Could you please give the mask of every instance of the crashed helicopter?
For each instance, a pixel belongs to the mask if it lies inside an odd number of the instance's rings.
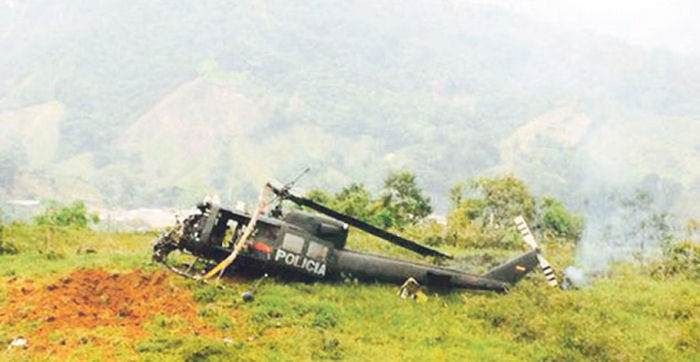
[[[298,274],[315,279],[332,279],[350,275],[354,278],[400,284],[410,279],[428,287],[461,288],[505,292],[539,264],[551,286],[557,286],[556,278],[549,264],[543,257],[528,226],[522,217],[515,218],[516,226],[531,250],[479,275],[455,269],[346,249],[349,227],[354,227],[384,240],[422,255],[440,258],[453,258],[449,254],[389,232],[350,216],[331,209],[310,199],[293,194],[290,190],[299,177],[282,188],[266,182],[257,207],[252,213],[227,209],[213,202],[199,203],[196,211],[156,240],[153,250],[153,258],[179,274],[200,279],[208,279],[221,274],[235,261],[235,267],[266,272],[280,272]],[[176,250],[190,254],[201,260],[219,263],[203,275],[191,274],[192,264],[186,269],[168,264],[168,255]],[[284,199],[323,215],[294,210],[284,213],[280,206]],[[279,201],[267,216],[263,215],[273,201]]]

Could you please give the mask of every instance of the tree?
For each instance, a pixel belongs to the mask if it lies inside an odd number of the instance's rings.
[[[581,237],[584,219],[567,211],[559,201],[548,197],[535,199],[530,193],[525,183],[511,175],[488,178],[482,177],[468,182],[455,185],[450,192],[450,199],[452,203],[452,209],[447,218],[448,224],[447,242],[458,245],[466,245],[478,247],[518,247],[521,243],[520,237],[513,223],[513,219],[520,215],[524,216],[531,226],[547,238],[555,238],[560,241],[576,243]]]
[[[371,221],[372,217],[372,210],[370,209],[371,199],[371,193],[361,184],[353,183],[348,186],[344,187],[340,192],[335,195],[334,201],[332,207],[339,211],[362,220]]]
[[[306,197],[310,199],[315,202],[328,206],[331,206],[331,204],[333,197],[324,191],[320,190],[312,190],[306,193]]]
[[[469,219],[493,226],[500,227],[510,226],[516,216],[522,215],[529,220],[533,219],[535,208],[535,203],[525,183],[511,175],[489,178],[483,177],[470,181],[466,184],[459,184],[451,189],[450,198],[453,204],[453,210],[465,214]]]
[[[333,195],[319,190],[309,191],[306,196],[314,201],[325,205],[333,209],[356,218],[383,228],[394,227],[401,229],[409,225],[415,224],[427,217],[432,211],[429,198],[423,194],[416,184],[415,176],[407,171],[397,171],[389,174],[385,180],[385,188],[382,194],[375,199],[363,184],[353,183],[345,187]]]
[[[640,263],[644,264],[646,254],[648,246],[660,246],[665,247],[673,238],[671,227],[670,215],[664,211],[662,211],[652,193],[641,188],[637,188],[632,195],[626,196],[621,200],[622,212],[622,216],[625,223],[631,227],[626,229],[623,236],[626,243],[638,245],[638,250],[635,254]]]
[[[417,186],[415,175],[405,170],[390,172],[385,181],[385,191],[380,197],[381,206],[392,214],[394,222],[394,226],[401,229],[410,224],[415,224],[424,219],[432,212],[432,207],[430,204],[430,198],[422,194],[421,189]]]

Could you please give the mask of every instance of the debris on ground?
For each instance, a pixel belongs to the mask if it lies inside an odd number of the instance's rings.
[[[404,283],[399,289],[397,293],[398,296],[403,299],[412,299],[420,303],[427,301],[427,296],[421,291],[421,287],[419,283],[412,277],[407,279]]]
[[[27,340],[21,337],[13,340],[8,347],[8,350],[18,347],[26,347],[27,345]]]

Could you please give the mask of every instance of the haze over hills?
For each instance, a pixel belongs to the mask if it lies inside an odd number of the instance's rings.
[[[415,173],[441,212],[447,208],[447,191],[455,182],[483,174],[512,172],[526,180],[537,194],[553,194],[575,207],[601,187],[635,187],[650,178],[678,190],[674,209],[682,215],[699,215],[700,205],[700,63],[697,58],[660,51],[646,51],[610,37],[558,29],[498,8],[480,4],[419,2],[291,3],[283,1],[247,4],[222,1],[171,3],[109,1],[62,4],[46,1],[17,1],[0,4],[0,167],[0,198],[85,199],[92,203],[113,206],[186,206],[208,193],[219,193],[225,201],[253,198],[265,178],[287,179],[307,165],[313,170],[300,186],[336,190],[354,180],[378,189],[388,169],[405,168]]]

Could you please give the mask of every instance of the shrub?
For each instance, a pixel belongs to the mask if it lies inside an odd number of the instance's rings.
[[[684,242],[675,243],[664,249],[664,257],[662,261],[656,264],[652,270],[652,275],[659,277],[670,277],[680,275],[696,281],[700,280],[700,244],[690,241],[682,241]]]
[[[42,214],[35,217],[35,222],[40,225],[45,225],[59,227],[64,227],[73,226],[79,228],[87,228],[90,223],[95,223],[99,222],[99,217],[95,214],[89,214],[86,209],[83,201],[77,201],[67,205],[63,205],[53,202],[50,204]]]
[[[430,246],[438,246],[444,244],[446,231],[445,227],[437,221],[432,219],[429,219],[415,225],[410,225],[403,231],[402,235],[410,239],[415,240]]]
[[[537,201],[537,225],[543,233],[551,233],[555,237],[562,237],[572,241],[575,243],[579,241],[581,237],[583,229],[583,217],[575,215],[567,211],[559,201],[546,197]]]
[[[4,240],[4,226],[2,222],[2,220],[0,220],[0,255],[5,254],[17,254],[18,251],[16,247],[12,244]]]
[[[462,227],[458,227],[453,224],[449,226],[447,234],[444,240],[447,244],[463,248],[470,249],[474,248],[481,249],[485,248],[504,249],[518,249],[523,245],[519,234],[515,228],[490,228],[472,224]]]

